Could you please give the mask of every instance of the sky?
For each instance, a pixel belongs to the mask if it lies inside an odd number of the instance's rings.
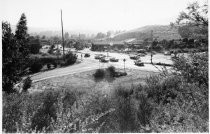
[[[63,16],[63,22],[65,30],[86,30],[99,31],[104,32],[110,30],[129,30],[137,28],[148,25],[169,25],[171,21],[174,23],[180,12],[185,10],[188,4],[194,2],[194,0],[0,0],[1,4],[2,16],[3,21],[8,21],[11,25],[16,25],[22,13],[26,13],[28,27],[32,27],[47,28],[53,30],[60,29],[60,11],[62,8]]]

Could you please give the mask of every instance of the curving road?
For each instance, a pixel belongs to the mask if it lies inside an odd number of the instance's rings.
[[[125,68],[134,69],[138,69],[144,71],[150,71],[157,72],[159,71],[157,68],[150,64],[145,64],[145,66],[141,67],[134,65],[134,61],[130,59],[128,55],[127,54],[117,53],[108,53],[109,56],[118,58],[120,62],[116,62],[102,63],[95,59],[94,58],[95,54],[103,54],[107,55],[107,52],[93,52],[88,49],[86,49],[81,51],[78,54],[78,60],[82,61],[81,62],[81,63],[66,67],[62,68],[58,68],[56,69],[38,73],[31,76],[31,78],[33,82],[37,82],[43,80],[55,77],[57,77],[71,74],[83,72],[100,68],[105,68],[111,65],[115,66],[117,68],[124,68],[124,64],[123,60],[124,58],[126,59],[125,64]],[[161,62],[171,64],[172,62],[170,56],[166,56],[162,54],[157,54],[153,56],[153,62]],[[141,58],[142,61],[145,62],[150,62],[150,55],[146,55],[146,56]],[[81,60],[81,55],[82,53],[84,57],[84,53],[90,53],[91,56],[87,58],[82,57],[82,59]],[[160,69],[161,69],[161,67],[157,67]]]

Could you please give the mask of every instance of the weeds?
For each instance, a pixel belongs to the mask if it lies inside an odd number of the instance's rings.
[[[185,71],[185,66],[183,69],[173,74],[163,76],[161,75],[152,76],[147,78],[145,85],[134,86],[130,88],[122,87],[115,88],[112,94],[108,95],[96,89],[94,89],[88,93],[80,93],[75,90],[63,89],[56,90],[50,89],[40,93],[28,94],[26,91],[21,94],[3,94],[3,126],[4,132],[54,132],[58,133],[95,132],[171,132],[208,132],[209,130],[208,126],[209,118],[208,114],[209,110],[208,105],[208,86],[204,81],[209,78],[203,75],[203,83],[199,84],[199,80],[190,75],[190,77],[194,78],[189,81]],[[198,75],[204,74],[206,70],[202,68]],[[115,72],[113,68],[107,69]]]

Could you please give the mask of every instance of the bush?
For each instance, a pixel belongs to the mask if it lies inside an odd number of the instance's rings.
[[[118,97],[116,105],[117,105],[116,108],[117,118],[119,126],[119,132],[135,132],[137,128],[135,112],[134,107],[132,103],[132,101],[130,97],[129,98],[119,97]]]
[[[32,73],[36,73],[40,71],[41,70],[43,66],[40,60],[37,59],[36,58],[30,66],[30,69],[29,69]]]
[[[29,87],[30,89],[32,82],[33,81],[29,78],[31,77],[27,77],[24,81],[23,86],[23,91],[27,91]]]
[[[53,65],[57,63],[55,62],[59,62],[60,58],[59,58],[56,56],[48,54],[43,54],[45,55],[41,54],[42,55],[39,54],[35,54],[37,55],[32,55],[30,56],[31,62],[33,62],[37,60],[39,60],[42,64],[42,66],[46,65],[50,66],[47,64],[53,64]]]
[[[114,66],[110,66],[106,69],[109,73],[110,77],[115,77],[116,73],[116,70]]]
[[[2,129],[6,132],[13,133],[17,132],[17,125],[22,124],[21,121],[21,117],[24,109],[23,104],[24,100],[26,99],[25,94],[12,93],[10,94],[3,94],[3,112]]]
[[[36,129],[36,131],[41,131],[44,127],[46,128],[51,124],[49,123],[53,120],[51,119],[56,120],[57,116],[56,115],[56,109],[55,104],[57,103],[58,93],[54,91],[47,91],[43,96],[43,102],[42,104],[37,110],[33,116],[31,120],[31,127],[33,130]]]
[[[97,69],[95,73],[93,75],[96,80],[101,79],[103,79],[105,77],[105,73],[104,69]]]
[[[146,89],[148,96],[148,98],[152,98],[155,102],[159,104],[161,103],[166,104],[166,103],[170,103],[169,98],[171,99],[175,99],[177,97],[177,93],[180,89],[181,78],[177,76],[168,76],[164,78],[164,77],[157,75],[159,76],[151,76],[148,78],[146,80],[147,89]]]
[[[51,68],[51,64],[48,63],[47,66],[48,70],[49,69]]]
[[[65,61],[65,65],[71,65],[75,63],[77,59],[77,58],[76,54],[74,54],[71,52],[67,53],[64,57]]]
[[[57,67],[57,63],[55,62],[53,62],[54,69],[55,68]]]

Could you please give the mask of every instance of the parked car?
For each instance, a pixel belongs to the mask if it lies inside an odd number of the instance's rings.
[[[102,62],[109,62],[109,58],[105,57],[104,57],[99,60]]]
[[[138,56],[143,57],[147,55],[145,53],[141,53],[136,56]]]
[[[172,54],[171,57],[173,59],[177,59],[178,58],[176,54]]]
[[[140,66],[144,66],[144,64],[141,60],[137,60],[133,62],[136,64],[134,65]]]
[[[138,53],[142,53],[146,54],[146,50],[144,49],[141,49],[137,50]]]
[[[114,62],[118,62],[120,60],[114,57],[113,57],[109,59],[111,60],[109,61]]]
[[[90,57],[90,54],[89,53],[85,53],[84,57]]]
[[[99,54],[95,56],[95,59],[100,59],[105,57],[105,55],[101,54]]]
[[[170,51],[166,51],[165,50],[164,55],[171,55],[171,52]]]
[[[128,74],[125,72],[116,72],[115,77],[127,76],[126,75]]]
[[[136,60],[140,58],[140,56],[136,55],[130,55],[130,59],[132,59]]]

